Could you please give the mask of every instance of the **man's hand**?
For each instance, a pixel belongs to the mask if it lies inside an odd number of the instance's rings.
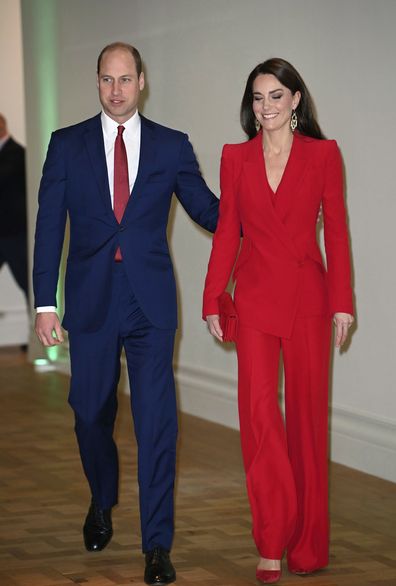
[[[55,312],[44,312],[36,314],[35,331],[40,341],[44,346],[48,347],[61,344],[64,340],[64,339],[59,319]]]

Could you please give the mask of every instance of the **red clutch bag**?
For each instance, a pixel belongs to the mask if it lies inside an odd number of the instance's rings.
[[[228,292],[224,292],[218,299],[219,303],[219,315],[220,326],[223,332],[223,342],[235,342],[236,340],[238,324],[238,318],[233,300],[231,296]]]

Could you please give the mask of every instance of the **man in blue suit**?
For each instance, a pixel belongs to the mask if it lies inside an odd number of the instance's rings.
[[[75,427],[83,466],[93,498],[83,528],[85,547],[90,551],[102,550],[112,538],[111,508],[118,502],[118,460],[113,431],[117,408],[117,388],[120,372],[120,352],[125,349],[131,389],[131,402],[138,448],[138,473],[142,542],[146,563],[144,580],[148,585],[174,582],[176,575],[169,556],[174,532],[174,491],[177,420],[172,361],[177,315],[175,282],[166,234],[171,199],[174,192],[192,219],[211,232],[215,230],[218,214],[218,201],[202,179],[192,148],[185,134],[159,125],[140,115],[137,110],[139,96],[144,86],[141,58],[135,47],[122,43],[114,43],[104,48],[99,56],[97,81],[102,112],[93,118],[52,133],[40,187],[33,270],[36,315],[36,334],[45,346],[63,343],[63,336],[56,310],[56,293],[59,267],[67,215],[70,222],[70,241],[65,282],[65,312],[63,323],[69,334],[72,375],[69,401],[75,413]]]

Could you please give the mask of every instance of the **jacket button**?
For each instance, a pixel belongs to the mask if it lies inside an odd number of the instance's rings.
[[[121,232],[125,230],[125,226],[120,226],[119,229],[120,233]]]
[[[299,261],[298,264],[299,268],[302,268],[304,265],[305,264],[304,261]]]

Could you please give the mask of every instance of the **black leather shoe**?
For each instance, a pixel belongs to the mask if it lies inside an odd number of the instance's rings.
[[[145,558],[146,564],[144,578],[145,583],[149,585],[164,585],[176,581],[176,573],[170,559],[168,551],[160,547],[155,547],[154,549],[146,553]]]
[[[83,529],[84,540],[85,546],[88,551],[100,551],[104,549],[110,541],[113,535],[111,515],[111,509],[100,509],[92,500],[85,522]]]

